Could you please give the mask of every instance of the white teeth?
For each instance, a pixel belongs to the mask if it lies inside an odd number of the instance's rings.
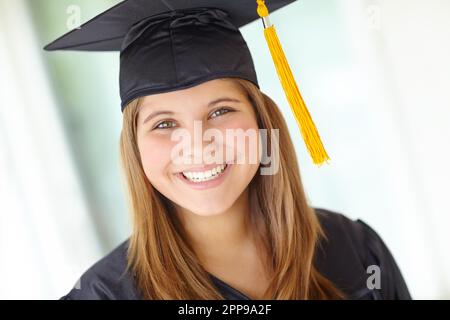
[[[223,172],[226,166],[227,165],[220,165],[210,170],[205,171],[201,172],[191,172],[187,171],[181,173],[189,180],[195,182],[201,182],[211,180],[216,178],[219,174]]]

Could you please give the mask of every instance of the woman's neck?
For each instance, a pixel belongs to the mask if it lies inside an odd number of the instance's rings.
[[[225,212],[212,216],[201,216],[191,213],[183,212],[180,216],[183,225],[192,246],[203,267],[209,272],[245,294],[251,298],[262,298],[269,282],[268,257],[262,246],[258,242],[250,224],[250,209],[247,189],[239,198],[231,208]]]

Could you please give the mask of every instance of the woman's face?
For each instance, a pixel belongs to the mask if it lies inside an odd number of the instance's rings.
[[[242,88],[232,80],[224,79],[215,79],[187,89],[147,96],[142,99],[137,120],[137,132],[138,146],[144,171],[150,183],[162,194],[180,207],[198,215],[217,215],[230,208],[245,190],[258,169],[260,161],[258,154],[260,145],[256,116],[251,104]]]

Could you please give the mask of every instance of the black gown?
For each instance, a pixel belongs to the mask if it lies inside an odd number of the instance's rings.
[[[352,220],[341,214],[320,208],[315,208],[316,213],[329,241],[321,240],[315,255],[316,268],[346,294],[349,299],[377,300],[382,299],[411,299],[407,286],[397,265],[391,253],[379,235],[369,226],[360,219]],[[126,256],[128,240],[126,240],[85,272],[72,290],[60,299],[64,300],[87,299],[111,299],[116,300],[141,299],[130,273],[125,271],[127,260]],[[218,278],[210,274],[212,282],[227,300],[251,300],[247,296]],[[373,288],[368,287],[367,280],[373,273],[366,268],[371,265],[379,266],[380,275],[378,285]]]

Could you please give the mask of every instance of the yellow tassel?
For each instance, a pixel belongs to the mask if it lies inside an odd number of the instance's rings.
[[[267,43],[281,83],[292,111],[300,128],[301,133],[310,155],[314,163],[319,166],[330,159],[322,143],[316,127],[304,102],[294,78],[273,25],[266,26],[266,18],[269,13],[264,0],[256,0],[258,6],[257,10],[258,14],[263,20],[265,24],[264,33]]]

